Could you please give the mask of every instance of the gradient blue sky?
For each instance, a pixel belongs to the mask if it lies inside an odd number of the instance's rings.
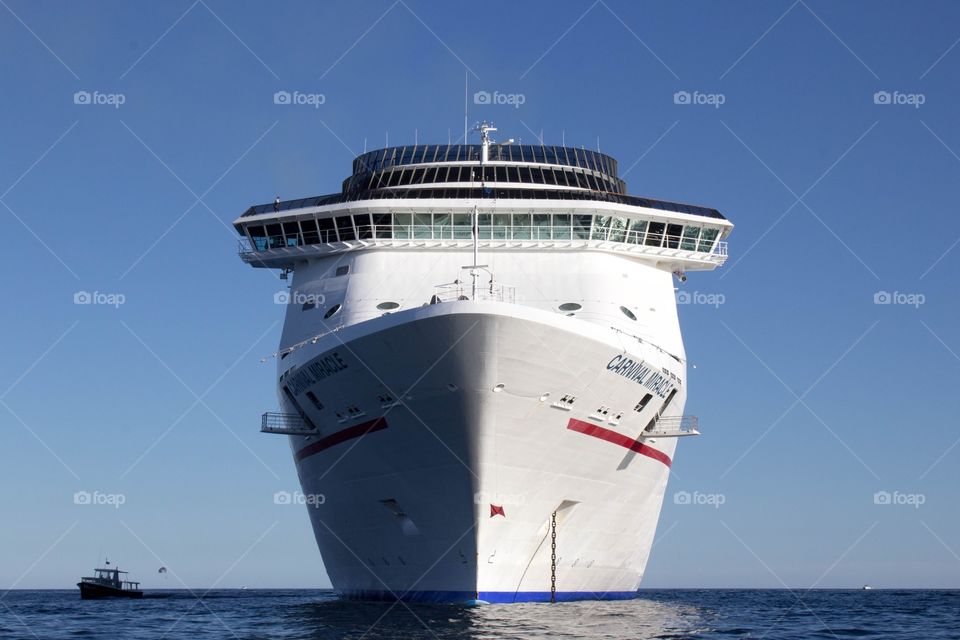
[[[257,433],[260,413],[275,408],[274,362],[259,363],[278,343],[282,310],[272,298],[283,287],[276,274],[242,265],[229,223],[251,204],[337,191],[354,154],[389,143],[443,142],[462,135],[465,74],[469,78],[470,120],[491,119],[504,137],[597,147],[619,159],[631,193],[716,206],[736,224],[725,268],[692,276],[682,289],[724,304],[688,304],[679,309],[691,363],[689,413],[700,415],[704,436],[681,442],[644,586],[960,586],[959,446],[960,325],[958,321],[960,129],[957,123],[960,7],[950,2],[538,2],[434,3],[417,0],[321,3],[185,2],[2,2],[0,8],[0,136],[0,220],[4,241],[0,342],[0,587],[69,587],[104,554],[134,571],[147,587],[311,587],[328,585],[303,506],[274,505],[273,493],[298,488],[287,442]],[[521,107],[471,104],[476,90],[524,95]],[[276,91],[324,94],[322,106],[275,105]],[[77,491],[124,495],[123,506],[75,505]],[[75,305],[78,290],[123,295],[123,305]],[[923,305],[873,304],[878,291],[923,295]],[[73,103],[77,91],[123,95],[121,106]],[[678,91],[723,96],[722,106],[674,103]],[[676,504],[674,494],[722,495],[722,506]],[[879,490],[922,505],[874,504]],[[875,104],[878,90],[921,104]]]

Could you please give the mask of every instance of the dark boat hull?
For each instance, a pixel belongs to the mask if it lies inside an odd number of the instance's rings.
[[[119,589],[107,586],[84,582],[77,583],[80,590],[81,599],[127,598],[138,599],[143,597],[143,592],[139,590],[125,589]]]

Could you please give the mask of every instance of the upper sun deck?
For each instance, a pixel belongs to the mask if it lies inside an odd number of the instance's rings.
[[[475,221],[478,241],[486,248],[522,246],[565,249],[589,245],[672,260],[681,268],[714,268],[726,259],[725,238],[732,226],[717,209],[629,195],[618,173],[617,160],[599,152],[569,147],[491,143],[486,132],[494,129],[484,124],[480,129],[484,144],[397,146],[364,153],[353,160],[351,176],[344,180],[340,193],[252,206],[233,223],[244,239],[241,254],[245,261],[258,266],[290,268],[294,262],[315,255],[379,245],[414,248],[428,245],[461,248],[471,245]]]

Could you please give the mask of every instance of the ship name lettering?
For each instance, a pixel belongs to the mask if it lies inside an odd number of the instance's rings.
[[[667,393],[671,386],[669,378],[659,373],[657,373],[643,385],[652,391],[662,398],[666,397]]]
[[[330,355],[324,357],[310,364],[302,369],[292,376],[287,385],[293,395],[299,395],[305,391],[311,386],[320,380],[335,374],[347,368],[348,365],[344,362],[336,351]]]
[[[607,369],[639,384],[644,384],[648,375],[650,374],[651,369],[643,363],[634,361],[621,355],[617,355],[607,364]]]

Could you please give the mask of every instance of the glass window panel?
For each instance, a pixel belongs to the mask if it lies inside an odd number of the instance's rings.
[[[510,214],[493,214],[493,219],[492,223],[493,227],[492,231],[494,239],[505,239],[510,237]]]
[[[591,237],[592,240],[606,240],[606,238],[611,220],[611,216],[595,216],[593,229]]]
[[[414,214],[414,220],[413,237],[417,239],[430,239],[432,236],[432,225],[431,214]]]
[[[394,221],[393,220],[394,229],[394,238],[407,239],[412,238],[412,214],[408,213],[393,213]]]
[[[647,220],[632,220],[630,224],[630,230],[627,236],[627,242],[637,244],[643,244],[644,237],[647,225]]]
[[[617,242],[623,242],[626,234],[627,220],[624,218],[616,217],[612,219],[609,240]]]
[[[392,231],[391,227],[392,223],[392,215],[388,213],[382,214],[372,214],[372,220],[374,231],[374,237],[379,239],[384,238],[390,238],[392,235]]]
[[[356,239],[356,237],[352,222],[351,216],[341,216],[335,218],[336,225],[340,241],[352,240]]]
[[[533,227],[531,231],[531,237],[536,240],[547,240],[551,239],[551,218],[550,214],[534,214],[532,223]]]
[[[316,223],[314,219],[306,219],[300,221],[303,237],[304,244],[317,244],[319,240]]]
[[[286,246],[296,246],[303,243],[300,242],[300,234],[297,222],[293,221],[294,222],[282,222],[283,232],[286,238],[285,240]]]
[[[267,249],[268,244],[265,230],[263,226],[248,226],[247,229],[253,241],[256,250],[262,251]]]
[[[332,218],[323,218],[318,220],[317,219],[318,231],[320,238],[320,242],[325,243],[335,242],[337,238]]]
[[[531,214],[513,214],[513,238],[526,240],[531,238]]]
[[[571,216],[568,214],[554,214],[552,217],[553,226],[552,233],[553,239],[571,239]]]
[[[492,218],[491,214],[478,214],[479,234],[479,239],[490,239],[492,234],[491,224],[492,226]]]
[[[296,246],[303,243],[300,242],[300,234],[297,222],[293,221],[294,222],[286,222],[282,223],[283,232],[285,236],[285,240],[286,246]]]
[[[452,214],[453,236],[454,239],[472,239],[472,214]]]
[[[667,224],[667,247],[676,249],[679,246],[683,228],[682,225],[676,224]]]
[[[705,252],[710,252],[719,233],[719,230],[714,228],[703,228],[698,245],[698,251]]]
[[[591,225],[593,216],[589,215],[573,215],[573,238],[578,239],[589,239]]]
[[[353,216],[354,220],[354,225],[356,229],[359,239],[369,239],[373,237],[373,230],[370,221],[370,214],[357,214]]]
[[[680,248],[684,250],[689,250],[691,251],[696,250],[697,239],[700,235],[701,227],[688,225],[684,227],[683,233],[683,237]]]
[[[433,215],[433,219],[434,239],[450,239],[452,236],[451,217],[449,213],[437,213]]]
[[[284,244],[281,225],[276,223],[266,225],[267,235],[270,240],[269,244],[270,248],[282,247]]]
[[[648,246],[662,246],[665,227],[665,223],[661,222],[649,222],[648,231],[644,244]]]

